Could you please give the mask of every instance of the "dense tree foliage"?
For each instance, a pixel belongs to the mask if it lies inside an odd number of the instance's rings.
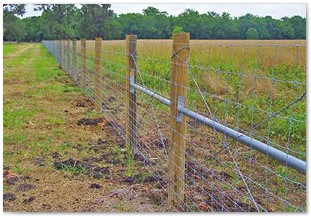
[[[123,39],[126,34],[137,34],[139,38],[154,39],[156,38],[161,39],[170,38],[174,32],[190,32],[192,39],[306,39],[306,19],[299,16],[287,17],[280,19],[274,19],[270,16],[262,17],[256,16],[249,14],[239,17],[233,17],[228,13],[219,14],[214,12],[208,12],[201,14],[197,11],[190,9],[186,10],[177,16],[170,15],[166,12],[153,7],[149,7],[143,10],[142,13],[130,13],[117,15],[110,9],[111,5],[107,4],[86,4],[79,6],[71,4],[44,4],[36,5],[36,10],[43,10],[42,15],[40,16],[21,19],[16,17],[25,14],[25,5],[7,4],[4,7],[4,40],[29,41],[40,41],[44,39],[79,38],[93,39],[96,37],[102,37],[106,39]]]
[[[24,26],[22,22],[16,15],[23,16],[25,12],[25,4],[4,4],[3,7],[3,37],[4,41],[21,41],[25,39],[25,31]]]

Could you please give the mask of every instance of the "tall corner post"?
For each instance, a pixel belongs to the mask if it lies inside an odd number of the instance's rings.
[[[170,110],[171,117],[170,122],[171,130],[169,150],[169,182],[168,203],[170,208],[179,207],[183,207],[185,192],[185,164],[186,142],[186,118],[178,111],[178,107],[182,107],[185,106],[187,95],[188,73],[189,44],[190,37],[189,33],[181,33],[173,35],[173,40],[172,71],[171,75]]]
[[[126,89],[126,142],[127,146],[131,147],[131,149],[134,156],[138,151],[137,146],[137,129],[136,106],[136,93],[135,88],[131,87],[131,83],[135,83],[136,81],[136,74],[137,70],[136,63],[136,50],[137,36],[135,35],[126,35],[126,60],[127,64],[126,77],[126,81],[125,85]]]

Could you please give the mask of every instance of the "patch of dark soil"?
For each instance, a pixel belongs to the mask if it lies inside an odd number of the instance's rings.
[[[126,183],[132,184],[137,183],[161,183],[162,185],[166,183],[165,182],[164,179],[158,176],[154,175],[145,176],[143,173],[140,173],[133,176],[130,176],[124,179],[123,181]]]
[[[79,101],[76,103],[76,107],[85,107],[85,105],[84,101]]]
[[[159,205],[161,205],[166,201],[167,193],[165,190],[161,189],[151,189],[147,195],[147,196],[151,201],[153,204],[161,206]]]
[[[84,158],[83,161],[84,162],[88,163],[101,162],[104,160],[100,157],[93,156],[93,157]]]
[[[94,167],[93,169],[88,171],[87,174],[92,175],[93,175],[93,177],[98,179],[103,177],[104,175],[106,179],[110,177],[109,176],[110,172],[109,167],[99,168],[101,167]]]
[[[45,210],[47,210],[47,211],[51,209],[51,205],[47,204],[42,204],[42,208]]]
[[[148,176],[148,177],[144,179],[143,183],[152,182],[164,182],[164,179],[158,176],[152,175],[153,176]]]
[[[202,194],[199,196],[193,197],[186,193],[186,202],[193,203],[197,203],[195,204],[199,207],[201,211],[212,211],[221,212],[225,211],[232,212],[258,212],[255,208],[251,206],[250,207],[248,203],[243,203],[237,200],[234,196],[230,191],[226,191],[226,196],[223,196],[223,192],[212,190],[206,187],[205,186],[201,192]]]
[[[200,179],[203,177],[206,179],[212,179],[210,178],[217,179],[223,179],[227,180],[232,178],[232,176],[224,171],[209,170],[205,167],[202,165],[194,161],[187,161],[186,164],[186,173],[193,178]]]
[[[152,142],[150,143],[153,145],[159,148],[168,148],[169,143],[169,139],[167,138],[163,138],[165,139],[159,139]]]
[[[23,204],[27,204],[33,201],[34,199],[35,201],[35,197],[30,197],[28,198],[23,200]]]
[[[104,162],[112,164],[122,164],[122,161],[116,157],[118,157],[118,155],[116,153],[112,152],[107,152],[109,153],[104,153],[100,156],[99,157],[95,157],[87,158],[83,159],[83,161],[88,162]],[[96,147],[91,148],[96,152],[97,152],[100,150]]]
[[[110,121],[109,121],[104,128],[105,131],[110,134],[114,136],[119,136],[120,133],[123,134],[125,133],[125,129],[123,125],[115,123],[116,122]]]
[[[97,145],[101,145],[106,144],[111,140],[104,139],[101,139],[101,138],[97,140],[96,143]]]
[[[35,188],[35,186],[27,183],[23,183],[25,184],[20,184],[17,188],[18,191],[27,191]]]
[[[84,125],[96,126],[101,123],[105,122],[105,118],[100,118],[90,119],[85,118],[78,120],[78,121],[77,125],[79,126]]]
[[[163,186],[164,188],[167,183],[164,181],[162,182],[156,182],[154,186],[154,188],[161,189],[163,189]]]
[[[33,158],[32,163],[38,166],[44,166],[45,164],[45,162],[42,158],[38,157],[34,159]]]
[[[73,167],[84,168],[85,166],[85,164],[84,163],[79,161],[72,158],[70,158],[70,159],[62,161],[58,161],[54,162],[54,166],[56,170],[60,170],[65,168],[66,167]]]
[[[60,161],[56,161],[54,162],[54,166],[56,170],[69,170],[73,168],[78,171],[77,172],[78,173],[83,173],[89,176],[93,176],[95,178],[102,178],[103,176],[108,177],[109,177],[110,172],[109,167],[101,167],[95,166],[90,163],[89,162],[76,160],[72,158],[69,158],[71,159]],[[81,172],[79,172],[80,169]]]
[[[115,144],[115,139],[101,139],[101,138],[96,141],[89,142],[89,144],[91,147],[89,148],[95,152],[97,152],[101,150],[106,150],[110,145],[111,144]]]
[[[107,100],[108,100],[108,102],[116,101],[118,99],[114,96],[110,96]]]
[[[96,183],[92,183],[90,186],[91,189],[98,189],[102,187],[101,185]]]
[[[108,148],[106,147],[108,146],[102,145],[98,145],[90,147],[90,150],[92,150],[96,153],[100,152]]]
[[[57,152],[53,152],[52,157],[52,158],[57,159],[60,157],[59,153]]]
[[[14,185],[21,179],[18,177],[7,177],[9,178],[5,178],[5,183],[7,183],[9,185]]]
[[[145,157],[141,154],[137,153],[134,155],[134,160],[142,162],[144,165],[144,166],[153,165],[156,163],[150,161]]]
[[[73,147],[73,148],[78,149],[76,150],[81,151],[85,148],[80,144],[78,144]]]
[[[88,144],[95,145],[93,144],[104,146],[102,145],[107,146],[108,146],[112,144],[114,145],[117,144],[122,148],[126,147],[125,146],[125,140],[123,139],[103,139],[102,138],[98,139],[96,142],[92,142]]]
[[[84,100],[78,100],[76,103],[76,107],[80,107],[93,106],[94,104],[91,100],[87,99],[82,99]]]
[[[135,178],[130,176],[128,177],[124,180],[124,182],[132,184],[136,182]]]
[[[113,158],[114,159],[110,159],[106,160],[106,162],[114,165],[119,164],[123,163],[122,162],[121,160]]]
[[[16,199],[14,194],[10,193],[4,193],[3,196],[3,200],[6,201],[14,201]]]
[[[119,147],[124,148],[126,144],[125,141],[126,140],[116,140],[115,143],[117,143]]]

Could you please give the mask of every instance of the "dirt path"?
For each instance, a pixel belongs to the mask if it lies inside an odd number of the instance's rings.
[[[161,179],[157,179],[148,172],[140,161],[129,162],[129,156],[123,140],[112,130],[111,123],[94,111],[94,106],[64,73],[55,61],[40,44],[29,44],[14,53],[4,57],[4,174],[4,211],[71,211],[121,212],[136,211],[166,211],[166,192],[158,186]]]

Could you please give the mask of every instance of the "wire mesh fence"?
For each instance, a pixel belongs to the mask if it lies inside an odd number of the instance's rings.
[[[76,41],[64,40],[43,42],[65,70],[95,104],[114,128],[133,150],[133,159],[143,161],[146,170],[156,177],[157,187],[165,192],[171,210],[186,211],[306,211],[306,178],[305,174],[306,146],[306,49],[305,41],[278,41],[274,42],[268,41],[192,41],[164,40],[138,40],[129,37],[124,41]],[[210,127],[198,118],[187,115],[185,109],[210,121]],[[273,157],[273,148],[284,154],[283,162]],[[245,137],[249,138],[249,145],[240,144]],[[221,133],[217,130],[217,124],[225,129]],[[228,135],[228,130],[233,130],[235,137]],[[255,142],[264,150],[258,152]],[[298,168],[291,164],[298,160]]]

